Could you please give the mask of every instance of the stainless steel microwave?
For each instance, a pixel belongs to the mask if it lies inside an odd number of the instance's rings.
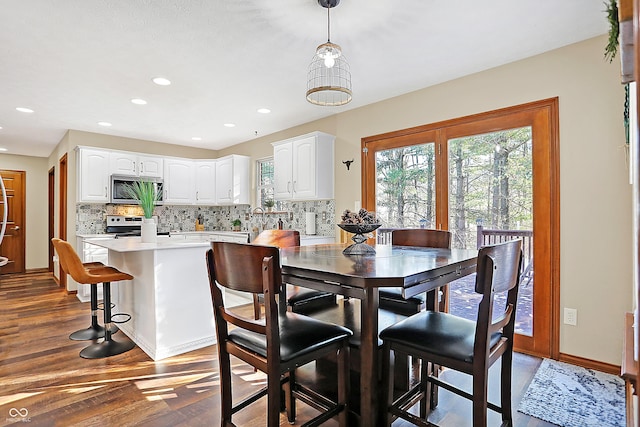
[[[111,175],[111,194],[110,201],[114,204],[137,204],[139,203],[126,192],[125,187],[137,181],[152,181],[156,187],[156,191],[159,193],[160,197],[157,204],[162,204],[163,192],[163,182],[162,178],[152,177],[141,177],[121,175]]]

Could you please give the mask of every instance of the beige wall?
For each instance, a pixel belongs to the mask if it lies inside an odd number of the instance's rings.
[[[26,171],[26,214],[24,227],[25,235],[25,269],[44,268],[48,267],[48,247],[47,243],[48,233],[48,186],[48,171],[46,158],[0,154],[0,169]]]
[[[561,260],[560,267],[561,283],[560,306],[578,309],[578,326],[561,325],[560,352],[613,364],[620,364],[624,312],[631,309],[631,189],[627,179],[622,121],[624,90],[620,83],[618,62],[610,64],[603,60],[604,37],[598,37],[554,51],[333,116],[329,118],[260,138],[220,151],[220,155],[235,153],[252,155],[254,159],[271,154],[271,142],[316,130],[336,135],[336,212],[353,207],[355,200],[360,200],[360,142],[363,137],[553,97],[559,97],[560,121]],[[348,172],[340,161],[352,158],[357,159]],[[595,229],[606,230],[596,234]]]

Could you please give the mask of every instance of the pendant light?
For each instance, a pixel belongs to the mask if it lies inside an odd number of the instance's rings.
[[[326,106],[338,106],[346,104],[352,100],[351,79],[349,65],[344,57],[340,46],[330,41],[330,9],[338,5],[341,0],[318,0],[319,5],[327,9],[327,35],[327,42],[317,46],[316,53],[309,67],[306,97],[309,102],[317,105]]]

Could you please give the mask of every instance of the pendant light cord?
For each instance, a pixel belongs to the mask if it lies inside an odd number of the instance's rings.
[[[328,37],[327,41],[330,42],[330,10],[331,6],[329,4],[327,8],[328,17],[327,22],[328,22],[328,26],[327,31]]]

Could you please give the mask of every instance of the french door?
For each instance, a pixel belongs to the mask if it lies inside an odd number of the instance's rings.
[[[375,211],[386,227],[421,227],[451,230],[453,246],[474,249],[479,245],[517,237],[523,238],[525,245],[525,261],[516,320],[516,348],[520,351],[547,357],[557,357],[558,350],[559,276],[559,195],[557,123],[557,98],[362,139],[362,190],[363,206]],[[468,280],[449,285],[449,310],[455,314],[475,318],[474,308],[478,297],[473,290],[473,283]]]

